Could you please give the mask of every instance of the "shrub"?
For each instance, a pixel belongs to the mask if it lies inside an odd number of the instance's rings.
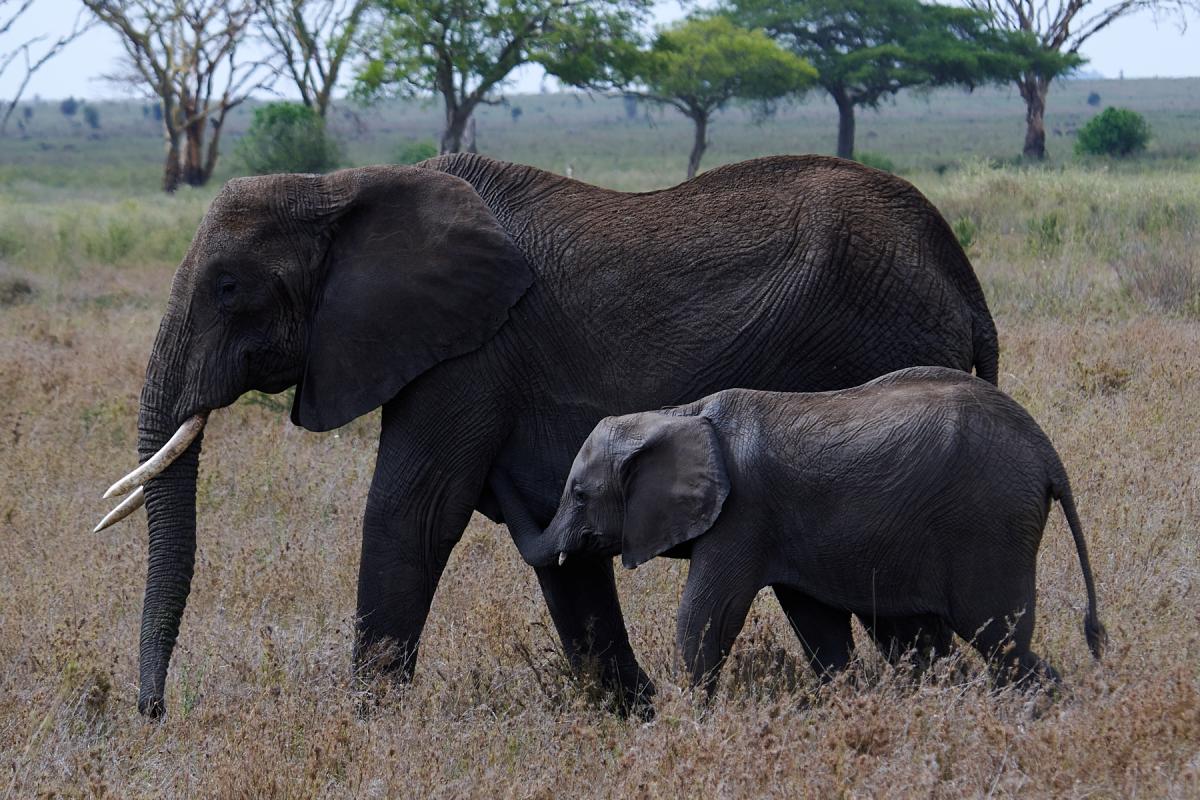
[[[92,130],[97,130],[101,128],[100,115],[98,109],[91,105],[87,105],[83,107],[83,113],[85,121]]]
[[[299,103],[282,101],[270,103],[255,110],[250,128],[237,144],[236,153],[248,172],[259,175],[286,172],[320,173],[335,168],[340,160],[340,148],[326,130],[322,119],[311,109]]]
[[[1094,107],[1099,106],[1101,102],[1101,97],[1098,92],[1092,91],[1094,92],[1090,92],[1087,98],[1087,104]]]
[[[1091,119],[1079,132],[1075,145],[1076,153],[1084,155],[1126,156],[1144,150],[1150,137],[1150,128],[1143,116],[1131,110],[1109,107]]]
[[[887,156],[879,153],[869,152],[861,152],[854,159],[859,163],[880,170],[893,173],[896,172],[895,163]]]
[[[1031,252],[1036,256],[1049,256],[1057,252],[1063,243],[1062,231],[1063,227],[1061,218],[1057,211],[1051,211],[1045,215],[1031,218],[1027,225],[1027,240]]]
[[[432,141],[424,140],[402,142],[397,148],[393,157],[393,162],[397,164],[414,164],[436,156],[439,152],[438,148]]]
[[[972,247],[976,242],[978,237],[978,223],[970,216],[963,215],[955,219],[951,226],[954,233],[960,245],[965,252],[969,252]]]

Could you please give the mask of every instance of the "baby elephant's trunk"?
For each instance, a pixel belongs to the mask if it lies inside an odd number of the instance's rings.
[[[1094,657],[1099,659],[1103,649],[1107,642],[1107,633],[1098,616],[1096,593],[1085,540],[1069,483],[1064,477],[1060,485],[1055,485],[1052,489],[1054,496],[1060,501],[1076,546],[1087,593],[1088,607],[1084,621],[1084,631],[1088,646]]]

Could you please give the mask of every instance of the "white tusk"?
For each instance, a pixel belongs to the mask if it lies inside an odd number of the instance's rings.
[[[145,501],[144,487],[140,486],[129,497],[124,500],[107,515],[101,521],[93,530],[94,534],[122,520],[144,505]]]
[[[185,421],[167,443],[155,454],[136,469],[112,485],[102,497],[109,498],[124,494],[134,488],[144,484],[162,472],[188,448],[202,430],[206,422],[208,412],[201,412]]]
[[[567,551],[561,551],[558,556],[558,565],[562,567],[567,559]]]

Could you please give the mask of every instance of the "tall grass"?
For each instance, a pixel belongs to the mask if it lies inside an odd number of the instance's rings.
[[[100,265],[126,266],[152,264],[166,267],[175,265],[183,255],[213,192],[184,191],[173,196],[143,195],[123,199],[114,192],[108,197],[76,198],[70,191],[27,186],[21,190],[0,195],[0,261],[46,278],[78,275],[81,270]]]

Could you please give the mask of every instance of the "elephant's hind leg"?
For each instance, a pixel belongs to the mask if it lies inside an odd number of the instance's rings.
[[[1032,574],[1016,592],[1013,587],[999,588],[991,592],[976,592],[982,598],[987,598],[991,601],[975,603],[967,609],[955,612],[953,624],[955,631],[974,646],[988,662],[997,686],[1014,685],[1032,687],[1060,683],[1060,677],[1054,668],[1030,648],[1035,621],[1035,593]]]
[[[948,656],[953,650],[953,631],[939,616],[931,614],[910,615],[912,616],[870,618],[860,615],[860,620],[882,655],[893,665],[897,665],[911,653],[915,656],[914,665],[919,672],[927,669],[935,660]]]
[[[814,671],[822,681],[828,681],[838,672],[845,669],[850,660],[853,647],[850,612],[829,606],[798,590],[782,585],[774,585],[773,590]]]

